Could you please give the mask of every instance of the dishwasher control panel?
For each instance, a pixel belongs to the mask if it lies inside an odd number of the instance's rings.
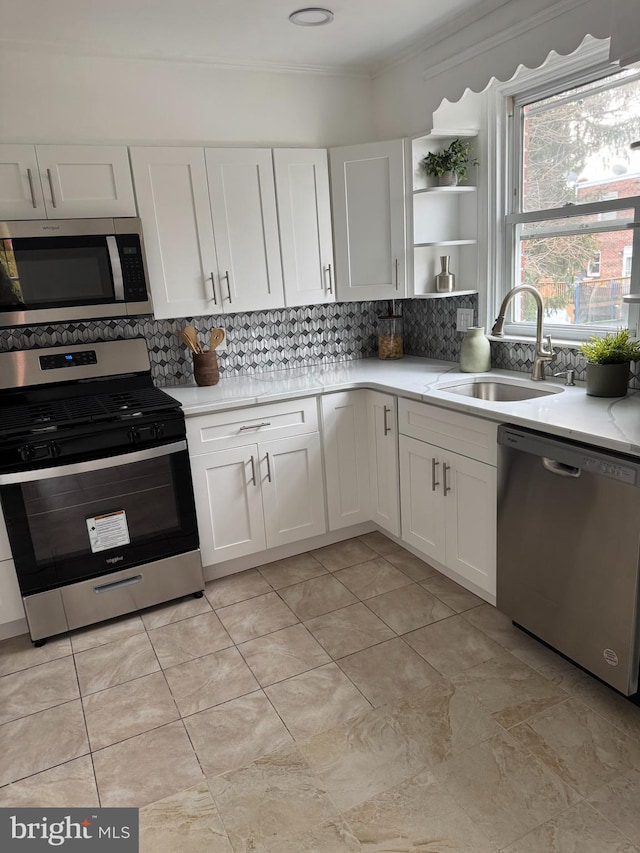
[[[634,486],[636,482],[636,470],[632,467],[611,460],[598,458],[584,455],[582,461],[582,469],[591,473],[620,481]]]

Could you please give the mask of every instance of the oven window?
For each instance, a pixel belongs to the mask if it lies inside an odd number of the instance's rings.
[[[125,464],[117,467],[66,475],[3,488],[2,497],[17,574],[23,593],[39,591],[174,555],[197,547],[197,533],[187,451],[181,451],[167,456]]]
[[[114,298],[113,279],[105,237],[16,238],[0,240],[0,305],[33,308],[48,308],[112,302]]]

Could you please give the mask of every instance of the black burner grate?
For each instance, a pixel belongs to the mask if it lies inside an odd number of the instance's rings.
[[[72,397],[46,402],[9,404],[0,407],[0,436],[6,436],[102,421],[127,419],[139,412],[144,413],[161,412],[178,408],[177,402],[157,388],[145,388],[108,394]]]

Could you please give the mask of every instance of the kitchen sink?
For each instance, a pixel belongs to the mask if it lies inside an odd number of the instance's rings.
[[[475,380],[467,382],[463,382],[455,385],[439,386],[438,390],[487,401],[502,402],[509,402],[520,401],[547,396],[562,392],[563,388],[534,388],[527,385],[521,385],[495,380]]]

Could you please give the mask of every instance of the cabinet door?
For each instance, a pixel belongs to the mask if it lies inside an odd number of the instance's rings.
[[[406,225],[404,166],[404,149],[402,140],[331,149],[331,182],[333,205],[337,292],[338,301],[370,300],[401,298],[406,294]]]
[[[25,617],[24,608],[13,561],[12,560],[0,561],[0,625],[16,621]],[[0,639],[3,633],[0,630]]]
[[[190,458],[191,464],[202,559],[204,566],[264,550],[266,545],[258,464],[258,450],[256,444]]]
[[[371,516],[367,416],[367,393],[364,389],[323,395],[321,399],[323,425],[322,430],[326,480],[329,529],[336,530],[369,520]]]
[[[0,221],[20,219],[44,219],[46,215],[35,150],[33,145],[19,145],[5,144],[0,146]]]
[[[397,537],[400,533],[400,514],[397,415],[397,402],[395,396],[369,391],[367,395],[370,485],[371,497],[371,519],[384,529]]]
[[[190,148],[137,147],[130,150],[137,200],[144,231],[145,247],[154,307],[154,314],[158,319],[204,315],[221,312],[221,299],[214,289],[217,268],[203,148]]]
[[[284,307],[284,299],[272,158],[271,149],[206,149],[205,155],[221,292],[225,311],[233,312]]]
[[[273,151],[277,198],[285,298],[287,306],[295,306],[331,302],[335,301],[332,236],[327,153],[325,149],[277,149]]]
[[[274,547],[321,534],[326,532],[320,444],[318,433],[259,444],[260,466],[267,543],[268,547]]]
[[[439,448],[402,435],[400,439],[400,471],[402,518],[402,539],[415,547],[427,557],[446,564],[445,509],[442,491],[442,477],[443,453]]]
[[[492,466],[455,454],[447,454],[444,463],[448,467],[442,471],[442,479],[446,478],[448,490],[443,502],[445,509],[446,549],[446,565],[491,595],[496,595],[496,523],[497,501],[496,469]]]
[[[38,145],[36,151],[48,218],[63,218],[136,216],[136,210],[127,148],[122,146],[58,145]]]

